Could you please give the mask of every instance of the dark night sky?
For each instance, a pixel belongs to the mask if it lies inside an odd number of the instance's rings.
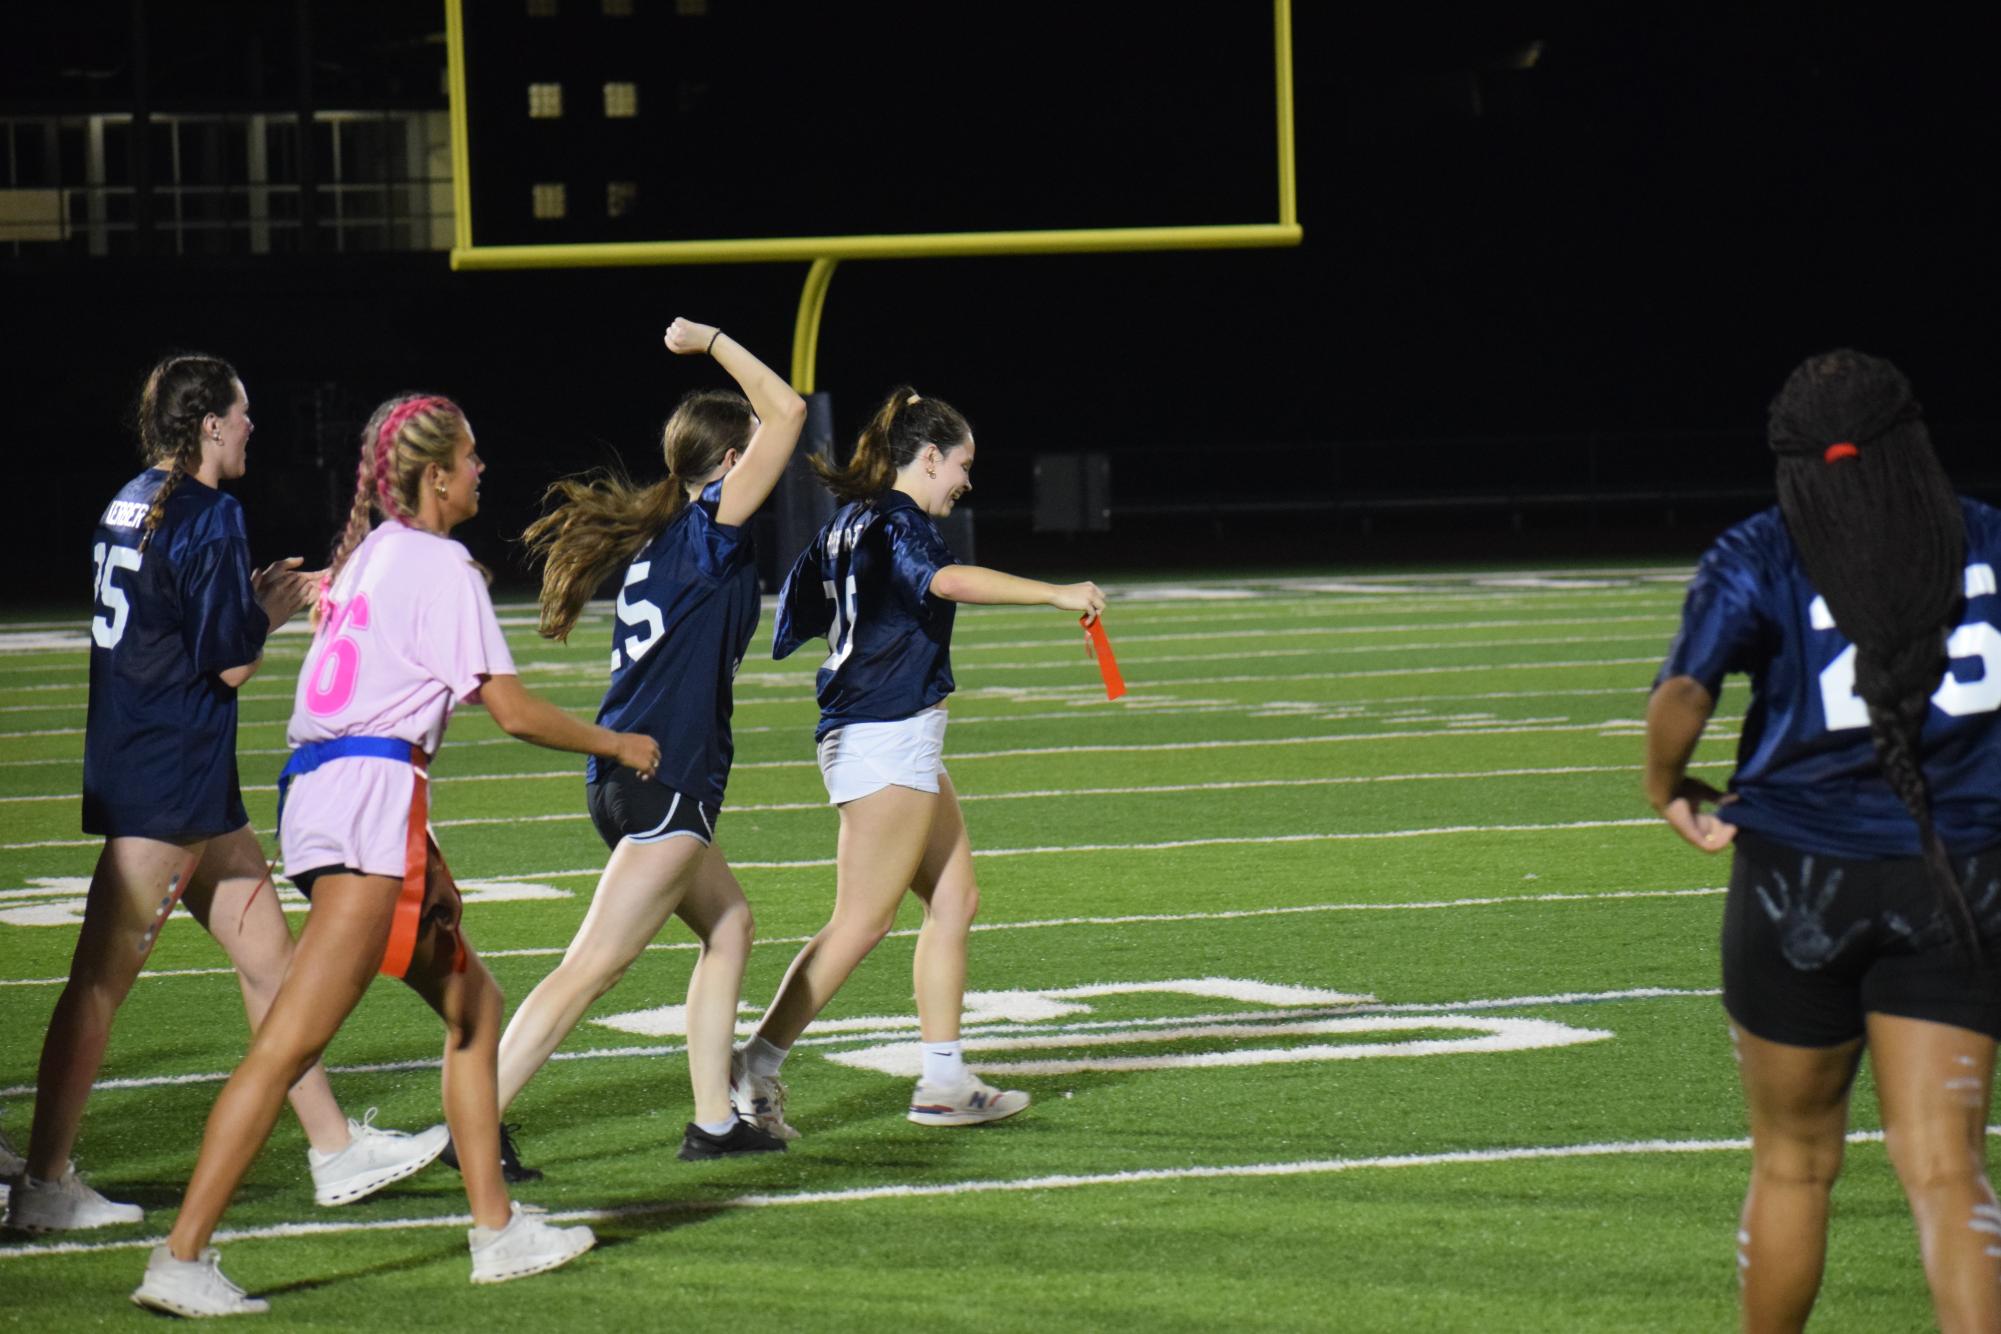
[[[1995,272],[1997,120],[1984,22],[1922,19],[1881,4],[1810,16],[1803,6],[1706,15],[1626,7],[1557,23],[1491,5],[1471,24],[1444,7],[1395,6],[1393,19],[1302,0],[1296,11],[1302,249],[1263,252],[845,263],[830,290],[819,371],[845,432],[888,385],[906,379],[965,408],[980,433],[986,502],[1025,504],[1028,456],[1041,449],[1114,451],[1114,497],[1313,496],[1346,484],[1322,461],[1328,449],[1388,441],[1372,476],[1451,490],[1465,459],[1546,482],[1539,440],[1593,433],[1659,453],[1658,432],[1686,435],[1650,467],[1690,476],[1763,474],[1754,450],[1766,400],[1791,364],[1813,349],[1854,343],[1903,363],[1929,408],[1949,463],[1983,464],[2001,421],[1988,396]],[[295,414],[300,387],[330,381],[358,400],[430,385],[463,398],[497,462],[475,549],[517,529],[543,480],[616,451],[645,472],[658,422],[676,394],[714,375],[658,351],[658,330],[677,312],[722,323],[782,367],[804,265],[451,275],[441,255],[297,260],[0,260],[0,313],[22,440],[61,452],[58,512],[9,539],[19,546],[80,534],[131,462],[118,419],[144,366],[167,347],[211,348],[239,363],[260,417],[257,474],[239,488],[254,516],[293,503],[310,482]],[[288,104],[292,6],[152,4],[152,76],[161,106]],[[129,78],[129,4],[85,4],[0,19],[0,103],[7,109],[79,108],[73,69],[100,66],[100,100]],[[317,3],[317,96],[435,101],[436,49],[424,6]],[[927,125],[956,105],[990,115],[1005,85],[951,66],[967,41],[1030,64],[1036,43],[940,32],[934,61],[820,30],[785,50],[814,54],[875,113],[906,102]],[[783,180],[789,144],[772,145],[770,119],[715,110],[755,102],[759,40],[782,28],[786,6],[766,5],[707,50],[718,92],[683,100],[709,164]],[[1011,179],[1051,158],[1033,148],[1080,120],[1056,79],[1020,78],[1024,154],[1014,161],[982,138],[994,174]],[[853,136],[835,175],[878,210],[911,186],[899,147]],[[1079,7],[1085,18],[1048,18],[1051,48],[1105,37],[1143,7]],[[1103,79],[1100,97],[1160,66],[1161,57],[1050,64]],[[1197,110],[1231,89],[1201,82],[1198,61],[1173,76]],[[1093,196],[1074,169],[1063,179],[1080,207],[1115,211],[1120,201]],[[1188,167],[1198,174],[1215,145],[1189,130]],[[1227,163],[1201,179],[1224,194],[1246,174]],[[1528,39],[1544,43],[1532,68],[1510,68]],[[1498,442],[1484,451],[1433,445],[1472,437]],[[318,545],[317,518],[284,530]]]

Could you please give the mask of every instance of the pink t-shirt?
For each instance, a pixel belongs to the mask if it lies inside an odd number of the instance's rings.
[[[345,736],[383,736],[409,740],[435,756],[454,705],[476,701],[481,677],[517,673],[481,574],[461,543],[389,520],[378,526],[354,551],[330,590],[332,606],[317,628],[299,680],[286,740],[293,746]]]

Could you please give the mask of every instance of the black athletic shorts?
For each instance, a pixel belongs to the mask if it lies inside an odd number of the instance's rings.
[[[615,848],[623,837],[642,843],[658,842],[681,834],[696,838],[706,845],[712,843],[720,808],[652,780],[641,779],[632,769],[608,763],[601,764],[601,779],[587,784],[587,805],[594,827],[609,848]]]
[[[310,869],[288,877],[303,896],[310,900],[312,895],[314,885],[320,877],[327,875],[350,875],[357,876],[369,874],[343,864],[329,864]]]
[[[1866,1014],[1878,1013],[1948,1024],[2001,1040],[2001,846],[1953,860],[1982,937],[1983,963],[1974,966],[1956,949],[1949,920],[1919,859],[1852,860],[1805,853],[1745,831],[1738,834],[1722,929],[1723,1000],[1728,1014],[1742,1029],[1769,1041],[1805,1047],[1835,1046],[1864,1035]]]

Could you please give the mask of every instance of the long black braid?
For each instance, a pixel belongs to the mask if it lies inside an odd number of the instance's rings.
[[[1780,509],[1809,576],[1843,635],[1856,645],[1856,691],[1866,705],[1874,748],[1884,776],[1917,822],[1926,871],[1959,944],[1977,961],[1981,953],[1977,928],[1932,817],[1929,789],[1921,766],[1920,736],[1934,692],[1948,666],[1947,639],[1963,605],[1964,523],[1959,500],[1934,454],[1923,416],[1906,377],[1890,362],[1848,348],[1813,356],[1796,368],[1771,404],[1768,435],[1777,463]]]

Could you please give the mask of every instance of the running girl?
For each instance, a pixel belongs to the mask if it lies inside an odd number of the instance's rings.
[[[601,725],[641,732],[657,740],[664,760],[652,776],[594,757],[587,766],[588,802],[595,828],[612,851],[585,919],[561,962],[516,1010],[500,1042],[499,1089],[503,1110],[597,999],[611,989],[672,914],[682,917],[703,944],[689,983],[686,1022],[695,1119],[686,1126],[679,1156],[688,1160],[783,1149],[784,1143],[736,1116],[728,1082],[736,1012],[752,937],[751,910],[714,837],[732,758],[732,681],[760,616],[750,521],[789,462],[805,420],[805,403],[779,376],[715,327],[675,319],[664,336],[669,352],[713,356],[748,396],[706,390],[683,397],[662,432],[667,477],[642,489],[614,475],[562,480],[549,489],[557,506],[528,529],[523,540],[544,559],[541,634],[565,640],[585,603],[613,572],[624,569],[612,650],[612,680],[596,719]]]
[[[831,651],[818,673],[818,758],[831,803],[840,808],[836,902],[831,920],[796,956],[758,1030],[742,1050],[733,1094],[741,1111],[781,1138],[797,1136],[784,1119],[784,1087],[775,1078],[793,1043],[890,928],[904,891],[917,895],[925,909],[913,965],[924,1065],[907,1117],[920,1125],[953,1126],[1002,1119],[1028,1106],[1028,1095],[987,1086],[965,1066],[960,1040],[968,935],[979,903],[971,852],[955,790],[941,762],[948,696],[955,686],[948,652],[956,603],[1047,605],[1097,618],[1105,598],[1092,582],[1056,586],[958,562],[935,525],[970,489],[976,442],[965,419],[947,404],[901,387],[889,396],[862,434],[845,469],[812,462],[842,506],[793,566],[782,588],[773,655],[783,659],[809,638],[826,637]]]
[[[242,382],[228,362],[187,354],[159,362],[145,382],[137,418],[148,468],[124,486],[103,513],[94,538],[95,585],[83,793],[84,832],[104,835],[66,987],[56,1005],[42,1048],[31,1137],[7,1202],[6,1225],[33,1232],[141,1222],[140,1206],[110,1201],[79,1179],[69,1159],[115,1017],[178,895],[232,958],[253,1031],[261,1024],[293,954],[293,940],[275,895],[259,894],[267,866],[241,801],[236,768],[237,690],[258,670],[266,635],[306,604],[311,586],[296,557],[252,571],[241,507],[218,484],[244,476],[252,424]],[[288,1094],[310,1143],[308,1158],[318,1204],[348,1203],[428,1165],[444,1145],[441,1134],[404,1135],[345,1118],[318,1063],[307,1062]]]
[[[400,977],[438,1013],[446,1027],[442,1101],[457,1144],[474,1225],[469,1235],[474,1283],[496,1282],[556,1268],[594,1244],[589,1228],[556,1229],[510,1202],[501,1172],[495,1062],[502,1004],[500,991],[460,930],[457,890],[427,830],[427,770],[455,705],[482,702],[504,731],[547,748],[602,754],[649,775],[659,762],[651,739],[583,724],[522,688],[487,594],[482,571],[447,533],[478,510],[479,461],[471,430],[459,408],[444,397],[406,396],[382,404],[364,430],[355,501],[328,573],[315,635],[297,687],[288,737],[296,747],[281,779],[280,839],[287,873],[314,901],[290,968],[248,1054],[217,1098],[179,1215],[166,1243],[154,1248],[136,1303],[187,1315],[243,1314],[267,1309],[224,1278],[208,1242],[237,1186],[269,1135],[284,1089],[319,1056],[379,970]],[[383,520],[370,532],[371,509]]]

